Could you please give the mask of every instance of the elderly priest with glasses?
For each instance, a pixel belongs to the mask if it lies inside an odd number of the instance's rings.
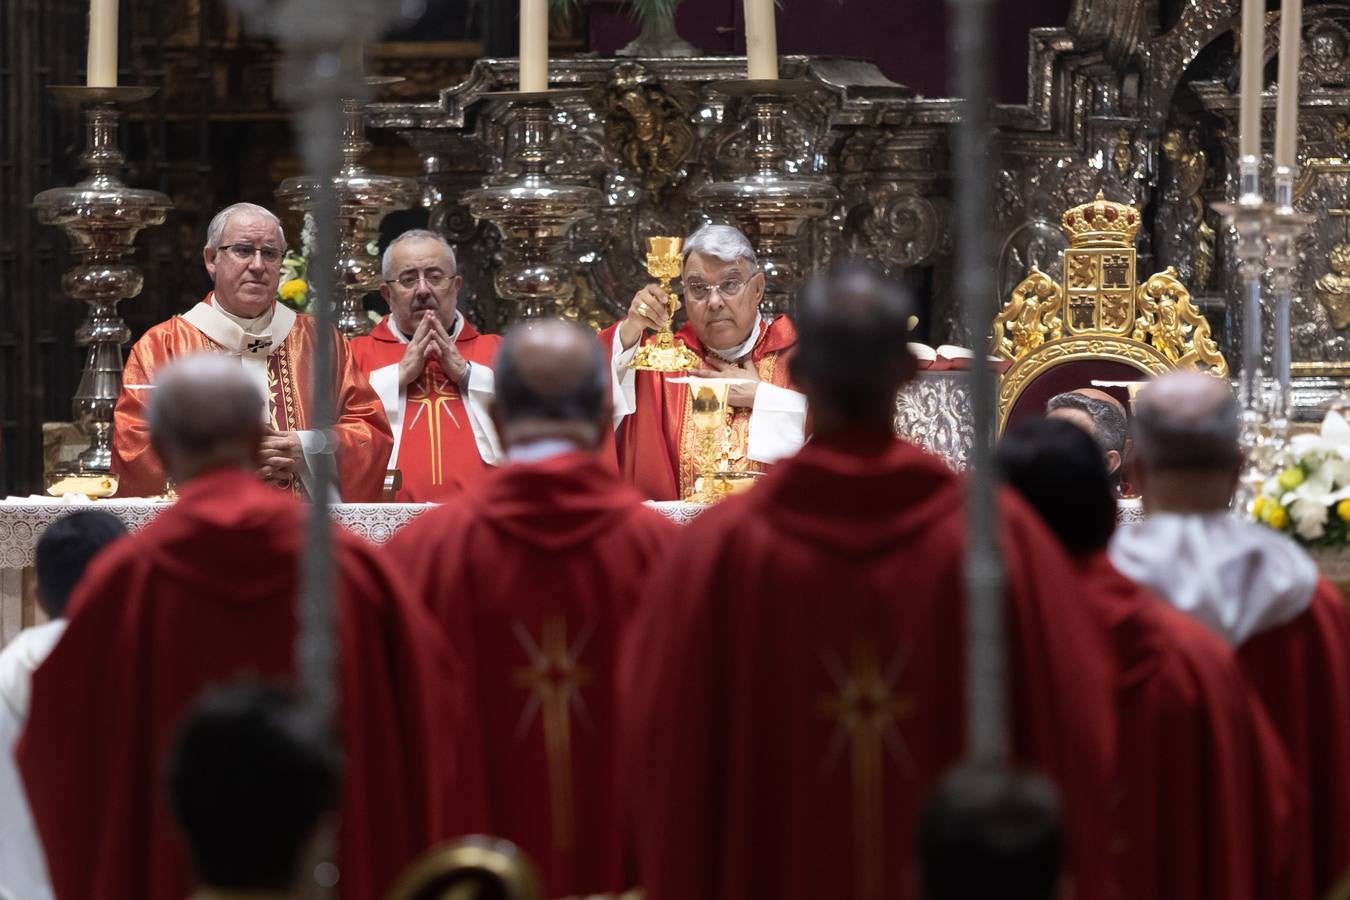
[[[114,413],[113,470],[119,477],[118,496],[160,495],[167,488],[164,466],[151,447],[147,411],[151,386],[157,371],[174,358],[202,351],[220,352],[237,358],[266,401],[264,428],[257,473],[264,482],[303,495],[310,491],[309,457],[324,447],[323,434],[309,429],[312,416],[309,382],[316,343],[321,337],[312,318],[292,311],[275,300],[286,243],[280,220],[268,209],[249,203],[237,203],[222,210],[210,221],[203,256],[214,289],[188,312],[152,327],[134,346],[125,366],[122,389]],[[379,400],[355,364],[346,342],[334,330],[328,337],[335,349],[336,425],[332,428],[341,499],[350,502],[379,499],[393,438]]]
[[[502,454],[487,408],[495,391],[492,365],[501,337],[479,333],[457,308],[461,281],[453,248],[440,234],[424,229],[412,229],[391,240],[382,258],[382,294],[392,311],[368,335],[352,339],[351,346],[358,368],[368,376],[383,405],[393,432],[394,446],[389,465],[402,473],[402,484],[395,499],[408,502],[443,501],[481,478]]]
[[[797,340],[793,325],[785,315],[768,322],[759,312],[766,281],[749,240],[738,230],[727,225],[706,225],[685,240],[682,282],[688,321],[675,335],[704,362],[689,375],[740,379],[728,392],[729,417],[722,453],[729,471],[764,471],[768,465],[796,453],[806,440],[807,399],[791,386],[786,359]],[[669,374],[634,370],[630,365],[647,330],[660,330],[681,305],[655,283],[638,290],[625,318],[600,334],[612,357],[615,429],[620,471],[646,497],[657,500],[683,499],[693,491],[698,473],[697,446],[688,386]]]

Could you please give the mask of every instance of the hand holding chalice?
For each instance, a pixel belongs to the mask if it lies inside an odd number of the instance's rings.
[[[638,370],[660,372],[684,372],[700,364],[699,359],[682,341],[674,336],[671,329],[671,320],[678,305],[670,291],[671,282],[681,274],[683,263],[683,239],[678,237],[652,237],[647,239],[647,271],[661,283],[658,290],[648,288],[640,292],[634,306],[635,312],[644,325],[659,325],[655,342],[639,346],[630,367]]]

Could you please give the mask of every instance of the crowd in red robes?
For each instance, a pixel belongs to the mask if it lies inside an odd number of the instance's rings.
[[[750,490],[678,530],[649,510],[599,455],[573,452],[505,466],[403,530],[383,552],[337,529],[340,732],[346,758],[339,857],[344,897],[380,897],[417,854],[452,836],[483,830],[515,840],[539,865],[548,897],[640,886],[652,898],[920,898],[915,844],[919,810],[932,785],[964,754],[963,480],[935,458],[880,429],[821,435]],[[1231,650],[1202,627],[1158,603],[1100,556],[1074,562],[1019,497],[1001,495],[999,532],[1005,560],[1010,719],[1015,760],[1050,775],[1062,794],[1070,839],[1065,897],[1315,897],[1349,868],[1350,636],[1340,598],[1323,582],[1308,612]],[[295,651],[294,603],[304,522],[300,505],[241,471],[218,470],[184,486],[178,504],[96,563],[71,605],[69,630],[34,678],[32,712],[18,753],[58,900],[181,900],[193,882],[160,794],[160,757],[179,714],[204,686],[247,672],[288,680]],[[1204,792],[1176,775],[1207,765],[1214,771]]]

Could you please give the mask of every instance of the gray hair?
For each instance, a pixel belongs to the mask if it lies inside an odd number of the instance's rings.
[[[494,363],[495,399],[503,422],[535,419],[556,422],[593,422],[601,413],[612,391],[609,356],[594,338],[594,332],[582,325],[554,318],[528,320],[511,327],[502,338]],[[548,338],[552,332],[556,346],[540,348],[540,340]],[[572,348],[576,349],[575,355],[569,358]]]
[[[286,247],[286,242],[283,225],[277,215],[264,207],[248,202],[239,202],[226,207],[218,212],[212,219],[207,227],[206,246],[213,249],[218,248],[223,238],[223,234],[230,218],[239,213],[244,212],[271,219],[275,225],[282,248]]]
[[[447,274],[455,274],[458,269],[457,258],[453,247],[443,235],[428,229],[416,228],[405,231],[390,241],[382,256],[381,263],[381,276],[385,281],[392,280],[394,274],[391,270],[391,254],[395,247],[404,242],[415,240],[432,240],[440,244],[450,258],[453,271]]]
[[[260,391],[243,370],[237,359],[221,353],[201,352],[176,358],[158,371],[151,394],[147,416],[152,437],[184,452],[206,454],[258,426],[263,420],[264,400]]]
[[[1091,418],[1093,436],[1104,451],[1124,452],[1127,430],[1126,418],[1119,408],[1113,404],[1099,399],[1074,392],[1064,392],[1053,397],[1047,402],[1046,411],[1050,412],[1061,409],[1071,409],[1086,413]]]
[[[1220,469],[1235,465],[1241,461],[1239,405],[1228,385],[1205,373],[1174,372],[1160,378],[1139,394],[1134,405],[1134,444],[1136,456],[1143,465],[1154,470],[1184,470],[1199,471]],[[1206,388],[1205,392],[1186,397],[1177,395],[1195,388]]]
[[[683,251],[685,261],[695,252],[712,256],[724,262],[731,263],[744,259],[749,263],[752,272],[757,271],[759,267],[754,249],[750,242],[742,232],[736,228],[728,225],[710,224],[698,229],[685,240]]]

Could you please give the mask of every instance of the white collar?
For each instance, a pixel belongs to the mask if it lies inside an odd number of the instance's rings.
[[[239,324],[238,318],[226,313],[214,304],[214,292],[182,316],[184,321],[196,328],[231,354],[246,358],[265,359],[272,354],[284,343],[297,320],[297,314],[289,308],[274,302],[272,307],[269,322],[256,331],[247,330]]]
[[[1161,513],[1149,515],[1143,522],[1118,531],[1110,543],[1109,558],[1121,572],[1220,634],[1231,646],[1238,647],[1250,637],[1291,620],[1309,607],[1318,579],[1318,568],[1306,552],[1291,540],[1267,528],[1241,520],[1231,513],[1221,511],[1201,514]]]
[[[390,313],[386,320],[387,329],[400,343],[408,344],[412,338],[403,334]],[[463,329],[465,319],[460,311],[456,310],[449,334],[451,340],[456,341]]]
[[[761,314],[757,313],[753,326],[747,339],[738,346],[724,350],[707,347],[708,351],[726,362],[735,362],[751,352],[759,337],[763,319]]]
[[[538,463],[568,453],[575,452],[580,449],[580,445],[570,440],[554,438],[535,441],[519,446],[512,446],[506,452],[505,456],[508,463],[515,464]]]

